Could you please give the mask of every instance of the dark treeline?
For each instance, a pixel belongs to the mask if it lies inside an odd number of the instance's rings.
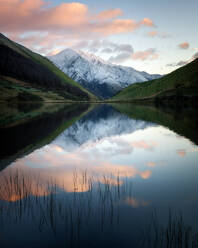
[[[4,45],[0,45],[0,74],[5,76],[9,76],[23,81],[28,82],[38,87],[44,88],[44,89],[56,91],[58,93],[62,96],[68,98],[89,99],[89,96],[79,88],[71,85],[62,83],[60,79],[55,74],[42,64],[37,63]],[[70,96],[74,94],[74,97]]]

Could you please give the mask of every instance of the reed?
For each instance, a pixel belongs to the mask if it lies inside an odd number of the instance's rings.
[[[2,172],[0,175],[0,218],[1,230],[18,223],[25,226],[31,225],[39,234],[47,233],[51,238],[54,237],[54,242],[57,244],[61,242],[66,247],[79,247],[80,243],[84,238],[87,232],[94,231],[101,236],[106,235],[106,231],[118,227],[122,221],[122,216],[121,207],[126,203],[126,199],[132,198],[132,182],[125,177],[121,177],[118,172],[116,176],[112,174],[99,176],[100,175],[90,174],[86,171],[80,172],[74,170],[73,175],[73,192],[65,192],[64,182],[61,184],[52,178],[45,181],[38,175],[25,174],[22,170],[10,170],[10,173]],[[156,210],[152,212],[150,222],[147,228],[141,233],[137,248],[139,247],[146,248],[194,248],[198,247],[198,238],[194,237],[191,227],[185,224],[182,214],[174,214],[169,210],[167,225],[160,224]]]
[[[1,172],[0,189],[0,209],[1,213],[0,218],[0,223],[10,224],[20,222],[29,222],[41,233],[47,230],[56,237],[59,229],[66,230],[65,234],[65,238],[70,245],[73,246],[75,242],[79,242],[81,235],[81,231],[84,227],[86,228],[93,224],[93,219],[99,231],[103,231],[104,227],[118,223],[117,221],[119,213],[119,202],[124,201],[131,191],[130,190],[131,185],[127,183],[121,193],[121,182],[124,186],[125,178],[120,179],[119,174],[116,178],[112,174],[100,176],[91,174],[90,176],[86,171],[80,173],[76,171],[73,172],[73,192],[65,192],[63,182],[61,187],[54,179],[48,179],[47,181],[43,182],[39,175],[27,175],[22,172],[24,171],[17,170],[9,173]]]
[[[146,230],[143,231],[140,240],[139,247],[146,248],[151,248],[149,247],[156,248],[197,248],[198,246],[198,237],[194,235],[193,236],[192,228],[184,222],[182,213],[176,213],[174,214],[169,208],[169,215],[168,213],[167,223],[163,225],[161,224],[160,224],[156,210],[153,210],[150,222]]]

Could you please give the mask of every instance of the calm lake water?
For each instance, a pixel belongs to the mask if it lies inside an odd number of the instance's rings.
[[[2,144],[5,148],[1,151],[0,172],[0,247],[130,247],[198,247],[198,142],[197,135],[198,121],[195,113],[192,109],[171,111],[167,109],[157,109],[153,107],[135,106],[129,105],[101,105],[64,108],[54,114],[47,114],[31,121],[1,129]]]

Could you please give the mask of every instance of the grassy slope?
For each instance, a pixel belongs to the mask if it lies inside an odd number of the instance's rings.
[[[74,81],[61,71],[51,62],[45,57],[42,56],[36,53],[35,53],[21,45],[14,42],[5,37],[4,35],[0,34],[0,45],[4,45],[12,49],[16,52],[19,53],[25,57],[30,59],[37,63],[38,64],[40,64],[46,67],[56,75],[61,80],[62,84],[68,84],[78,88],[84,92],[89,95],[90,100],[96,100],[96,97],[91,93],[82,87],[81,85]],[[10,81],[12,81],[11,79],[10,77]]]
[[[169,74],[164,76],[161,78],[154,80],[142,83],[137,83],[130,86],[124,89],[113,97],[112,100],[121,100],[125,101],[133,99],[140,99],[153,98],[157,96],[161,97],[171,95],[176,95],[179,91],[179,94],[186,96],[191,96],[198,95],[198,58],[192,62],[188,64],[183,67],[176,70]]]
[[[0,100],[1,102],[8,101],[15,101],[15,99],[19,99],[19,95],[24,94],[22,95],[27,95],[27,97],[29,97],[29,101],[32,101],[30,96],[34,96],[34,101],[57,102],[61,102],[65,101],[65,98],[61,96],[57,93],[52,91],[46,91],[45,89],[37,88],[29,83],[9,77],[1,76],[0,77]],[[25,101],[27,102],[28,99],[23,101]],[[22,101],[24,100],[22,98],[21,101]],[[70,101],[72,100],[67,100]]]
[[[119,111],[124,114],[125,114],[131,118],[136,119],[138,119],[159,124],[169,128],[171,130],[172,130],[177,133],[188,138],[196,144],[198,144],[198,137],[197,128],[198,120],[197,109],[193,108],[181,109],[160,108],[156,108],[152,106],[139,105],[127,103],[119,104],[115,103],[111,105]]]

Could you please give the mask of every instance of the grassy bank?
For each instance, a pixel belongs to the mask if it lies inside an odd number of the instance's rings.
[[[139,101],[166,102],[171,101],[178,102],[187,101],[191,99],[196,102],[198,97],[198,59],[195,60],[188,64],[174,71],[173,72],[158,79],[142,83],[137,83],[130,86],[124,89],[113,97],[113,98],[109,100],[115,101],[125,101],[123,102],[132,101]]]

